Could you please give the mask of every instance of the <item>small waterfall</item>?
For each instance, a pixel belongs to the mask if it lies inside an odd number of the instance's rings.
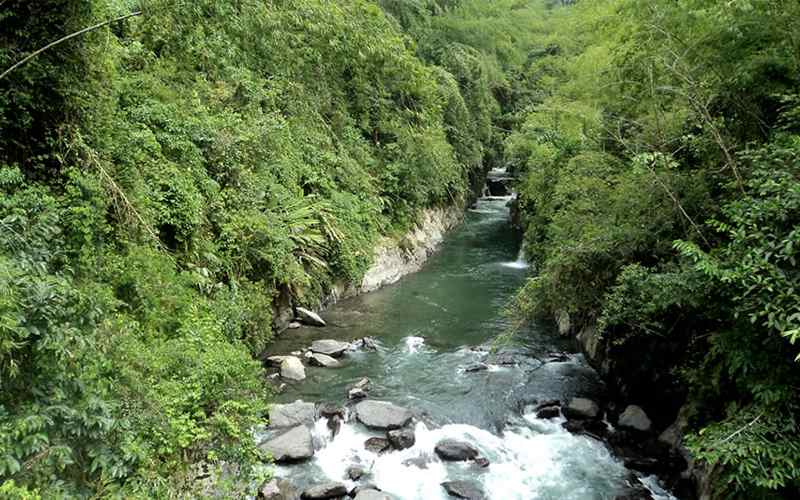
[[[512,262],[506,262],[502,264],[505,267],[516,269],[525,269],[529,267],[529,264],[526,258],[525,249],[523,244],[519,249],[518,255],[516,260]]]

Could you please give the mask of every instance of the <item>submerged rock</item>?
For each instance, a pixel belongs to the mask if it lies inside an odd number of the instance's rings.
[[[314,450],[311,432],[305,425],[298,425],[288,431],[266,441],[259,445],[259,448],[270,453],[276,462],[287,462],[304,460],[310,458],[314,455]]]
[[[456,481],[449,481],[441,483],[442,487],[446,490],[449,496],[462,499],[471,500],[485,500],[486,497],[483,491],[477,483],[470,481],[458,480]]]
[[[401,450],[413,447],[415,443],[415,432],[411,429],[406,428],[402,429],[392,430],[387,433],[388,440],[395,449]]]
[[[469,373],[488,370],[489,366],[484,363],[477,363],[470,365],[465,368],[464,371]]]
[[[636,430],[642,432],[649,432],[652,427],[651,421],[647,415],[641,407],[634,405],[629,405],[619,417],[618,424],[620,428]]]
[[[310,350],[314,353],[322,354],[333,357],[341,357],[349,348],[351,344],[330,339],[324,339],[322,340],[317,340],[312,343]]]
[[[384,453],[392,447],[388,439],[381,437],[371,437],[366,440],[364,444],[365,449],[371,452],[378,454]]]
[[[309,363],[316,366],[328,368],[337,368],[341,366],[341,363],[332,357],[324,354],[316,353],[312,353],[309,359]]]
[[[269,410],[270,427],[278,428],[285,427],[293,427],[299,425],[313,425],[315,421],[315,405],[312,403],[305,403],[301,399],[289,404],[276,404],[271,406]]]
[[[326,322],[316,313],[307,309],[301,307],[297,307],[296,312],[299,320],[306,325],[322,327],[326,326]]]
[[[563,409],[565,416],[569,419],[595,419],[600,417],[600,409],[597,403],[587,398],[572,398],[567,407]]]
[[[342,497],[347,495],[348,491],[345,485],[341,483],[332,482],[310,487],[303,491],[301,498],[311,500],[322,500]]]
[[[406,408],[400,407],[388,402],[378,401],[362,401],[355,406],[356,417],[358,421],[370,428],[384,430],[391,430],[403,427],[410,422],[413,416],[412,412]]]
[[[463,461],[472,460],[478,457],[479,451],[475,447],[468,443],[451,439],[443,439],[437,443],[434,449],[435,452],[439,458],[445,461]]]
[[[300,381],[306,378],[304,366],[298,357],[288,356],[280,363],[281,377],[291,380]]]

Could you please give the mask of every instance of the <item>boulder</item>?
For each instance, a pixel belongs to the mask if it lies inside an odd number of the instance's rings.
[[[314,455],[314,450],[311,432],[305,425],[299,425],[287,431],[260,444],[258,448],[270,453],[276,462],[287,462],[304,460],[310,458]]]
[[[300,381],[306,378],[304,367],[300,359],[292,356],[288,356],[281,362],[280,369],[281,377],[286,379]]]
[[[307,325],[322,327],[326,326],[326,322],[316,313],[307,309],[301,307],[297,307],[296,311],[299,321]]]
[[[490,463],[489,459],[488,459],[484,457],[479,457],[475,458],[474,463],[475,465],[481,468],[485,468],[489,467]]]
[[[597,420],[570,420],[563,423],[561,426],[571,433],[584,435],[601,440],[608,432],[607,426],[604,422]]]
[[[403,427],[410,422],[413,416],[412,412],[406,408],[400,407],[388,402],[376,401],[362,401],[355,406],[355,411],[357,420],[369,428],[383,430],[391,430]]]
[[[332,357],[324,354],[316,353],[312,353],[309,359],[309,363],[316,366],[328,368],[337,368],[341,366],[341,363]]]
[[[358,465],[352,465],[346,469],[346,474],[349,479],[353,481],[356,481],[362,478],[366,473],[365,467]]]
[[[536,412],[536,417],[542,419],[549,419],[556,418],[560,416],[560,408],[557,406],[547,406],[540,409]]]
[[[270,407],[269,412],[270,427],[276,428],[287,427],[294,427],[301,424],[308,425],[313,425],[315,421],[315,405],[312,403],[305,403],[301,399],[289,404],[275,404]]]
[[[564,408],[564,415],[569,419],[595,419],[600,417],[600,407],[593,401],[586,398],[572,398],[566,408]]]
[[[281,479],[272,479],[264,484],[259,490],[258,497],[259,500],[297,500],[299,496],[295,488],[288,481]]]
[[[451,439],[443,439],[437,443],[434,449],[435,452],[439,458],[445,461],[463,461],[472,460],[478,457],[479,451],[473,446],[471,444]]]
[[[378,490],[370,485],[365,486],[357,488],[357,491],[355,495],[355,500],[392,500],[393,497],[385,493]]]
[[[371,452],[378,454],[384,453],[392,447],[388,439],[381,437],[371,437],[366,440],[364,444],[365,449]]]
[[[404,428],[405,429],[390,430],[387,434],[388,440],[395,449],[401,450],[413,447],[415,443],[415,434],[412,429]]]
[[[351,344],[330,339],[315,340],[309,349],[314,353],[323,354],[328,356],[337,357],[342,356],[349,348]]]
[[[292,356],[284,355],[276,355],[274,356],[270,356],[266,358],[266,363],[270,366],[280,367],[283,361]]]
[[[334,415],[327,420],[327,427],[331,433],[331,439],[334,439],[339,432],[341,428],[342,420],[338,415]]]
[[[477,483],[470,481],[458,480],[456,481],[449,481],[441,483],[442,487],[446,490],[449,496],[462,499],[473,500],[485,500],[486,497],[483,491]]]
[[[372,337],[365,337],[357,341],[357,345],[361,348],[365,350],[372,351],[377,351],[378,347],[377,341]]]
[[[340,417],[341,419],[345,419],[345,409],[338,405],[333,403],[323,403],[319,405],[317,412],[320,417],[329,418],[336,416]]]
[[[301,498],[309,500],[322,500],[334,498],[339,498],[347,495],[348,491],[345,485],[341,483],[331,482],[309,487],[302,492]]]
[[[652,428],[652,422],[641,407],[634,405],[629,405],[619,417],[618,426],[621,428],[634,430],[642,432],[649,432]]]
[[[301,327],[302,326],[301,323],[294,321],[293,321],[289,323],[288,322],[287,329],[297,329]]]
[[[362,389],[358,388],[351,388],[348,392],[348,399],[350,400],[354,400],[363,399],[367,397],[367,393]]]

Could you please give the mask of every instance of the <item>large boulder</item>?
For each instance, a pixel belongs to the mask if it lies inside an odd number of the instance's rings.
[[[388,440],[395,449],[401,450],[413,447],[415,443],[415,434],[413,429],[403,428],[405,429],[390,430],[387,434]]]
[[[294,427],[298,425],[313,425],[315,421],[315,405],[312,403],[306,403],[300,400],[287,404],[276,404],[271,406],[269,412],[270,427],[276,428],[287,427]]]
[[[322,340],[317,340],[312,343],[310,350],[314,353],[322,354],[333,357],[340,357],[350,348],[350,344],[330,339],[324,339]]]
[[[332,357],[325,354],[316,353],[312,352],[312,353],[308,360],[310,364],[321,367],[330,368],[337,368],[341,366],[341,363]]]
[[[370,428],[382,430],[391,430],[403,427],[410,422],[413,416],[412,412],[406,408],[400,407],[388,402],[376,401],[362,401],[355,406],[356,417],[358,421]]]
[[[347,487],[341,483],[331,482],[309,487],[302,492],[301,498],[309,500],[322,500],[347,496],[348,492]]]
[[[304,460],[310,458],[314,455],[314,450],[312,436],[310,430],[304,425],[299,425],[287,431],[260,444],[259,448],[271,454],[276,462],[288,462]]]
[[[434,451],[441,460],[448,461],[463,461],[472,460],[478,457],[479,451],[475,447],[468,443],[451,439],[443,439],[436,444]]]
[[[572,398],[566,408],[563,409],[564,415],[569,419],[595,419],[600,417],[600,408],[598,404],[591,400],[586,398]]]
[[[457,480],[455,481],[449,481],[441,483],[441,484],[447,492],[449,496],[461,499],[472,500],[485,500],[486,496],[481,488],[477,483],[471,481]]]
[[[306,378],[304,366],[298,357],[288,356],[281,362],[280,369],[281,377],[286,379],[298,381],[304,380]]]
[[[282,479],[273,479],[263,484],[259,491],[257,499],[262,500],[297,500],[300,498],[298,493],[294,487],[287,481]]]
[[[296,310],[297,316],[300,321],[306,325],[322,327],[326,326],[326,322],[316,313],[307,309],[301,307],[297,307]]]
[[[641,407],[634,405],[629,405],[619,417],[618,424],[619,427],[625,429],[629,429],[642,432],[649,432],[652,428],[652,422]]]

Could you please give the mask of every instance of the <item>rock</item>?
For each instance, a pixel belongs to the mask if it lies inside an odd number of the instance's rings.
[[[387,433],[388,440],[395,449],[401,450],[413,447],[415,443],[415,434],[413,430],[405,428],[405,429],[392,430]]]
[[[443,439],[436,444],[434,451],[442,460],[449,461],[463,461],[472,460],[478,457],[479,453],[475,447],[468,443],[463,442],[451,439]]]
[[[391,403],[379,401],[362,401],[355,406],[356,417],[359,422],[373,429],[388,430],[398,429],[404,426],[410,422],[413,416],[412,412],[408,409],[397,406]]]
[[[323,403],[319,405],[317,412],[320,417],[329,418],[336,416],[340,417],[341,419],[345,419],[345,409],[333,403]]]
[[[356,481],[362,478],[366,474],[366,470],[362,466],[358,465],[353,465],[347,468],[346,473],[347,477],[351,480]]]
[[[301,327],[302,326],[301,323],[294,321],[293,321],[289,323],[288,322],[287,329],[297,329]]]
[[[600,417],[600,407],[593,401],[586,398],[572,398],[566,408],[564,408],[564,415],[569,419],[595,419]]]
[[[360,388],[358,389],[368,390],[371,382],[369,378],[365,377],[363,377],[351,386],[351,388]]]
[[[340,362],[330,356],[324,354],[316,353],[312,353],[309,359],[309,363],[316,366],[328,368],[337,368],[341,366]]]
[[[354,500],[392,500],[391,496],[378,490],[369,488],[370,489],[360,489],[356,495]]]
[[[424,470],[428,470],[428,465],[431,461],[431,457],[426,454],[424,455],[407,459],[402,462],[403,465],[408,466],[414,466]]]
[[[485,468],[489,466],[490,462],[487,458],[483,457],[477,457],[474,461],[475,465],[481,468]]]
[[[315,407],[313,403],[306,403],[300,400],[287,404],[276,404],[271,406],[269,412],[270,427],[276,428],[287,427],[292,427],[303,424],[306,425],[313,425],[315,421]]]
[[[360,346],[363,350],[373,351],[378,351],[378,346],[377,341],[372,337],[365,337],[359,340]]]
[[[353,388],[348,391],[348,399],[351,400],[365,399],[368,396],[366,392],[362,389],[357,388]]]
[[[549,419],[556,418],[560,416],[560,408],[557,406],[547,406],[540,409],[536,412],[536,417],[542,419]]]
[[[498,353],[491,358],[491,362],[494,364],[504,366],[508,366],[519,365],[520,361],[517,356],[513,353],[509,352],[502,352]]]
[[[316,313],[307,309],[301,307],[297,307],[296,311],[299,321],[307,325],[322,327],[326,326],[326,322]]]
[[[338,434],[341,428],[342,420],[337,414],[328,419],[327,424],[328,429],[331,431],[331,439],[335,438]]]
[[[552,406],[556,406],[560,407],[562,402],[556,399],[549,399],[551,400],[546,400],[538,403],[534,408],[534,411],[537,411],[543,408]]]
[[[309,360],[313,357],[314,353],[311,351],[304,351],[306,352],[302,355],[308,360]]]
[[[500,197],[509,196],[510,192],[504,180],[498,179],[487,179],[487,187],[489,192],[491,196],[496,197]]]
[[[310,350],[315,353],[327,355],[327,356],[338,357],[342,356],[349,348],[351,344],[330,339],[325,339],[321,340],[317,340],[312,343]]]
[[[630,458],[623,461],[626,468],[638,471],[647,474],[654,474],[663,471],[663,465],[657,458],[638,457],[636,458]]]
[[[320,500],[343,497],[347,495],[348,491],[345,485],[341,483],[332,482],[310,487],[303,491],[301,498],[311,500]]]
[[[295,488],[288,481],[281,479],[272,479],[264,484],[259,490],[258,497],[261,500],[297,500],[299,496]]]
[[[280,369],[281,377],[286,379],[300,381],[306,378],[304,367],[300,359],[292,356],[288,356],[281,362]]]
[[[366,440],[364,444],[365,449],[369,451],[374,453],[379,454],[383,453],[391,448],[391,445],[388,439],[381,437],[371,437]]]
[[[270,453],[276,462],[300,461],[310,458],[314,455],[314,450],[311,432],[305,425],[298,425],[288,431],[266,441],[259,445],[259,448]]]
[[[597,420],[570,420],[563,423],[561,426],[571,433],[586,435],[601,440],[608,432],[608,428],[604,422]]]
[[[652,427],[652,422],[641,407],[634,405],[629,405],[619,417],[618,424],[620,428],[630,429],[642,432],[649,432]]]
[[[458,481],[449,481],[441,483],[441,484],[447,492],[449,496],[462,499],[473,500],[483,500],[486,498],[484,493],[478,484],[470,481],[456,480]]]
[[[464,371],[469,373],[481,371],[484,371],[488,369],[488,365],[484,363],[477,363],[470,365],[465,368]]]
[[[266,357],[266,361],[268,365],[272,366],[279,367],[283,361],[292,356],[282,355],[277,355],[273,356]]]

